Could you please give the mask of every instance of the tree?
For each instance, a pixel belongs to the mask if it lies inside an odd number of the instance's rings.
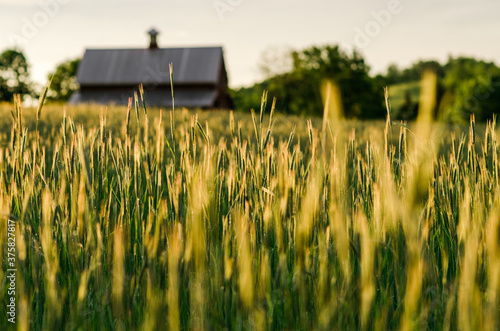
[[[67,101],[75,91],[79,88],[78,84],[76,80],[76,76],[80,59],[75,59],[73,60],[68,60],[62,63],[57,66],[56,70],[49,75],[49,79],[53,79],[52,80],[48,95],[48,99],[54,101]]]
[[[14,94],[21,94],[22,96],[29,95],[33,95],[31,85],[29,79],[29,67],[25,56],[20,50],[14,49],[7,49],[0,54],[0,101],[12,101]]]
[[[500,111],[500,75],[492,76],[485,76],[481,75],[479,76],[463,80],[452,92],[452,96],[445,108],[443,119],[447,121],[458,122],[467,122],[471,114],[475,114],[477,121],[484,121],[491,118]]]
[[[500,109],[500,69],[492,62],[487,62],[473,58],[461,57],[454,58],[450,57],[446,64],[442,65],[435,61],[419,61],[404,70],[392,65],[388,68],[387,73],[382,79],[388,84],[412,83],[418,81],[425,70],[430,69],[436,72],[438,78],[437,91],[437,99],[438,103],[437,114],[439,119],[449,122],[468,122],[470,114],[475,114],[476,120],[481,121],[492,118]],[[418,103],[411,100],[408,90],[401,90],[405,94],[405,101],[401,108],[396,111],[396,118],[411,119],[415,117]]]
[[[402,73],[401,71],[396,64],[390,64],[388,68],[385,77],[387,84],[391,84],[389,85],[400,83],[402,79]]]
[[[325,80],[335,81],[340,88],[345,117],[351,118],[376,118],[385,116],[385,109],[383,105],[383,87],[378,84],[379,80],[375,80],[369,76],[369,68],[360,54],[355,51],[351,55],[345,52],[336,45],[328,45],[319,47],[312,47],[299,51],[292,51],[290,55],[292,66],[290,71],[274,75],[248,89],[236,90],[235,95],[242,93],[249,95],[261,95],[263,89],[268,90],[270,96],[277,97],[277,109],[289,113],[301,115],[321,115],[324,109],[321,87]],[[259,105],[238,105],[244,109],[255,108]],[[248,99],[244,97],[236,97],[235,101]]]
[[[413,101],[411,97],[410,91],[406,90],[404,98],[405,100],[403,104],[400,108],[396,117],[398,119],[404,120],[406,121],[415,119],[417,117],[418,109],[418,103]]]
[[[401,82],[420,81],[424,72],[428,70],[431,70],[435,72],[438,79],[443,78],[445,73],[444,69],[438,61],[432,60],[420,60],[412,65],[410,68],[404,69],[401,76]]]
[[[383,87],[378,85],[376,80],[369,76],[369,67],[360,53],[354,51],[349,55],[337,46],[332,46],[328,45],[323,47],[312,47],[303,51],[294,54],[294,70],[306,84],[304,88],[310,91],[306,95],[307,99],[300,100],[306,105],[307,103],[312,111],[321,114],[323,110],[322,105],[322,101],[318,86],[326,79],[335,81],[341,89],[341,96],[344,109],[344,113],[347,118],[379,118],[384,116],[386,111],[383,105]]]
[[[500,112],[500,68],[493,63],[475,59],[462,57],[454,58],[450,57],[447,64],[444,66],[445,72],[443,80],[443,85],[447,94],[447,98],[441,102],[442,119],[448,121],[455,122],[460,121],[464,122],[468,121],[470,114],[475,114],[477,121],[483,121],[487,119],[491,119],[494,114]]]

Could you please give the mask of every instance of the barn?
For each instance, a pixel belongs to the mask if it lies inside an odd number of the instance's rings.
[[[169,64],[173,64],[173,78],[175,107],[228,109],[233,107],[233,103],[227,91],[228,82],[222,47],[194,47],[172,48],[159,48],[157,41],[158,30],[152,29],[148,32],[150,39],[149,47],[141,49],[87,49],[78,68],[77,78],[80,88],[70,99],[71,104],[88,103],[111,104],[123,105],[127,103],[130,96],[137,90],[140,83],[144,85],[147,105],[163,107],[172,107],[172,100]]]

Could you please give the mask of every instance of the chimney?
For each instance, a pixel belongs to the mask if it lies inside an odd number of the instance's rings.
[[[154,50],[154,49],[158,49],[157,39],[156,38],[159,33],[158,31],[153,28],[152,29],[148,31],[148,33],[150,36],[150,42],[149,49]]]

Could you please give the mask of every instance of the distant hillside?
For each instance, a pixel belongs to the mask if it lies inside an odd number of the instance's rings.
[[[389,95],[392,108],[393,115],[396,117],[401,117],[401,114],[403,107],[407,101],[407,94],[409,94],[410,99],[412,103],[417,104],[419,99],[420,89],[419,81],[411,81],[413,82],[402,83],[391,85],[389,87]]]

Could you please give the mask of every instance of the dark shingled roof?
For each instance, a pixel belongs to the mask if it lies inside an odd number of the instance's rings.
[[[193,48],[172,48],[150,49],[87,49],[78,69],[77,80],[81,86],[115,86],[134,85],[141,83],[148,85],[170,85],[169,63],[173,63],[174,82],[175,86],[185,85],[202,85],[209,84],[213,85],[217,83],[223,60],[222,47],[197,47]]]

